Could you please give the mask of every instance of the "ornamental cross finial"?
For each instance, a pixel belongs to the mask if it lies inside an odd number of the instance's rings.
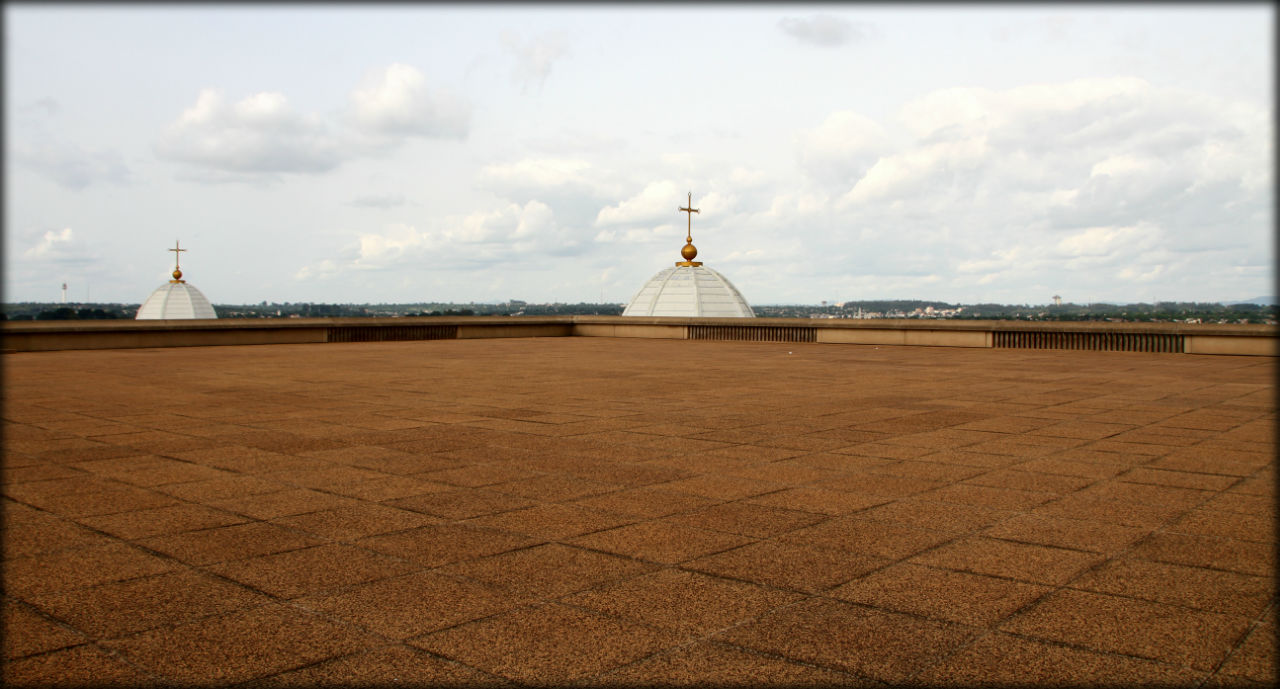
[[[180,252],[189,251],[180,248],[180,242],[177,240],[175,240],[175,248],[167,250],[175,252],[175,269],[180,268]]]
[[[181,249],[178,240],[175,240],[175,248],[169,249],[167,250],[175,252],[175,268],[172,274],[173,278],[170,282],[175,283],[183,282],[182,277],[182,272],[180,269],[180,252],[188,251],[184,249]]]
[[[679,208],[679,211],[688,213],[688,217],[687,242],[691,242],[691,217],[693,213],[700,213],[700,210],[692,208],[691,197],[691,190],[688,194],[688,207],[683,207]]]
[[[691,196],[691,192],[688,193],[688,207],[679,207],[679,211],[688,213],[688,227],[687,231],[686,244],[681,250],[681,255],[686,260],[676,263],[676,266],[695,267],[703,264],[692,260],[697,256],[697,249],[692,245],[691,230],[691,218],[693,213],[700,213],[700,210],[692,207]]]

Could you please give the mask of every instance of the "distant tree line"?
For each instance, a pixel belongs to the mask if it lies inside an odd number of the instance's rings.
[[[865,300],[826,305],[757,305],[752,307],[758,317],[797,318],[825,317],[852,318],[857,316],[927,318],[946,310],[949,318],[964,319],[1068,321],[1188,321],[1242,323],[1267,323],[1277,321],[1278,306],[1249,303],[1227,304],[1201,302],[1170,302],[1119,304],[1104,303],[1047,305],[963,304],[924,300]],[[624,305],[613,303],[537,304],[512,300],[496,304],[426,302],[422,303],[390,304],[261,303],[244,305],[214,305],[219,318],[469,316],[620,315]],[[69,304],[23,302],[3,305],[0,320],[54,320],[133,319],[139,304]],[[934,315],[925,314],[931,307]]]

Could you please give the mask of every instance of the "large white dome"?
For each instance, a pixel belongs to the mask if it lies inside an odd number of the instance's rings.
[[[217,315],[209,301],[199,290],[183,281],[174,280],[157,288],[139,308],[135,319],[216,319]]]
[[[716,271],[701,265],[678,265],[659,272],[646,283],[633,298],[623,312],[622,316],[728,317],[755,317],[751,307],[729,280]]]

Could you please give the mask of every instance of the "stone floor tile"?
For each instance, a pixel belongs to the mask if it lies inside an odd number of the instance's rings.
[[[748,503],[792,510],[796,510],[832,516],[857,512],[889,502],[894,498],[807,486],[800,486],[746,499]]]
[[[883,682],[901,683],[975,636],[978,629],[870,609],[828,599],[811,598],[719,634],[714,639],[821,667],[852,673]]]
[[[655,566],[631,559],[559,544],[551,543],[457,563],[441,568],[440,572],[485,583],[519,598],[532,600],[554,599],[620,579],[639,575],[652,570]]]
[[[1136,545],[1131,552],[1132,556],[1150,560],[1264,576],[1274,577],[1276,570],[1275,544],[1163,532],[1152,534]]]
[[[1216,676],[1226,687],[1242,678],[1273,687],[1277,676],[1277,633],[1275,624],[1263,624],[1255,627],[1219,669]]]
[[[93,638],[113,638],[149,629],[269,603],[270,598],[201,572],[182,569],[163,574],[109,583],[93,587],[32,596],[29,601],[51,616]]]
[[[974,532],[1016,514],[1012,509],[995,509],[987,506],[936,501],[926,498],[931,492],[918,497],[899,500],[862,511],[856,515],[860,518],[889,522],[924,529],[947,532],[956,535]]]
[[[65,550],[110,543],[110,539],[93,532],[70,520],[44,512],[31,510],[34,516],[19,521],[14,515],[17,510],[6,508],[3,521],[0,525],[0,546],[5,560],[35,556]]]
[[[821,592],[886,565],[891,560],[832,548],[811,546],[775,541],[762,541],[684,563],[683,568],[724,577],[752,582],[771,587],[810,593]]]
[[[757,617],[778,607],[801,600],[801,594],[768,589],[745,582],[728,580],[699,573],[672,569],[663,569],[658,571],[607,584],[562,599],[565,604],[589,608],[610,615],[682,633],[709,634]]]
[[[700,642],[654,655],[592,680],[596,686],[642,687],[695,687],[730,686],[841,687],[871,686],[872,682],[849,674],[811,666],[721,643]]]
[[[159,628],[103,643],[108,649],[121,653],[128,661],[172,682],[206,684],[239,682],[273,674],[373,646],[382,643],[375,637],[287,606],[272,604],[204,619],[172,627]]]
[[[1239,481],[1237,477],[1153,468],[1146,466],[1142,466],[1133,468],[1117,477],[1119,481],[1209,491],[1220,491],[1230,487]]]
[[[655,518],[692,510],[716,503],[712,499],[681,492],[669,490],[660,486],[642,486],[584,498],[577,500],[572,504],[636,518]]]
[[[1186,512],[1188,507],[1157,504],[1143,504],[1120,500],[1113,500],[1077,492],[1033,508],[1030,513],[1042,516],[1096,521],[1132,527],[1154,529],[1171,522]]]
[[[675,645],[680,638],[673,633],[557,604],[541,604],[516,610],[410,640],[411,644],[494,675],[522,683],[554,686],[587,680]],[[575,649],[573,653],[562,653],[565,648]]]
[[[136,541],[138,545],[167,555],[188,564],[201,565],[247,558],[317,545],[318,540],[263,522],[248,523],[146,538]]]
[[[1070,587],[1096,592],[1140,598],[1147,600],[1248,617],[1261,613],[1271,601],[1274,593],[1274,581],[1268,577],[1253,576],[1231,572],[1126,558],[1111,560],[1084,574],[1070,583]]]
[[[257,689],[284,687],[350,686],[494,687],[511,685],[507,682],[464,666],[404,645],[392,645],[336,658],[303,668],[280,673],[245,685]]]
[[[10,662],[14,659],[87,643],[89,638],[59,622],[50,619],[31,607],[6,596],[3,601],[3,617],[2,628],[7,631],[1,639],[5,661]]]
[[[724,475],[705,475],[663,483],[661,487],[665,490],[680,492],[722,501],[743,499],[776,491],[785,488],[786,484],[740,478]]]
[[[1050,587],[975,574],[932,568],[906,563],[899,563],[858,578],[828,592],[827,596],[882,609],[978,627],[990,627],[1055,589]]]
[[[562,540],[588,533],[601,531],[634,522],[634,518],[574,505],[554,504],[541,504],[532,507],[470,519],[465,524],[524,534],[543,540]]]
[[[223,500],[241,499],[247,496],[264,494],[289,489],[290,485],[277,481],[269,480],[253,475],[236,475],[232,476],[158,487],[158,490],[185,501],[207,504]]]
[[[1174,533],[1269,543],[1275,543],[1277,539],[1275,514],[1255,515],[1205,509],[1196,509],[1188,513],[1168,527],[1167,531]]]
[[[151,675],[92,645],[82,645],[47,654],[18,659],[5,663],[4,678],[6,685],[13,687],[33,686],[122,687],[126,688],[156,686],[162,686],[166,683]]]
[[[68,493],[20,498],[25,502],[38,508],[57,515],[74,518],[117,513],[174,505],[179,503],[172,497],[158,491],[115,482],[103,486],[101,489],[83,493]],[[33,484],[18,484],[19,488]]]
[[[917,680],[928,686],[985,686],[1018,687],[1063,686],[1120,687],[1141,686],[1154,687],[1195,686],[1206,674],[1202,671],[1115,654],[1097,652],[999,633],[995,633],[984,637],[922,673]]]
[[[193,503],[184,503],[170,506],[104,515],[82,517],[77,520],[87,526],[126,540],[132,540],[155,536],[241,524],[248,520],[243,516]]]
[[[206,503],[211,507],[242,515],[255,520],[270,520],[300,514],[356,505],[357,501],[328,493],[304,488],[286,488],[286,489],[265,494],[213,501]]]
[[[779,537],[778,541],[799,545],[831,548],[894,560],[901,559],[955,539],[953,534],[916,528],[890,522],[868,519],[861,513],[849,516],[834,518],[815,526],[795,531]]]
[[[916,556],[909,562],[936,567],[1014,579],[1026,582],[1053,585],[1062,585],[1103,560],[1102,556],[1092,553],[1008,541],[978,536],[955,541]]]
[[[1100,651],[1151,659],[1205,671],[1211,670],[1224,660],[1249,628],[1248,618],[1187,609],[1183,607],[1068,589],[1064,589],[1051,595],[1032,608],[1001,625],[1001,631],[1081,646]]]
[[[726,470],[727,474],[735,477],[781,483],[791,486],[800,486],[807,483],[834,475],[836,470],[816,467],[809,464],[801,463],[796,458],[733,468]]]
[[[484,583],[467,581],[433,572],[422,571],[398,577],[379,580],[334,593],[299,599],[294,603],[302,609],[311,610],[352,623],[375,633],[395,639],[403,639],[490,616],[520,604],[521,600]]]
[[[333,541],[352,541],[369,536],[408,530],[439,523],[439,518],[404,509],[378,504],[360,502],[352,505],[283,517],[273,520],[272,523],[293,530],[303,531],[322,539]]]
[[[957,483],[917,495],[920,500],[969,505],[1005,511],[1021,511],[1056,499],[1058,495],[1054,493],[995,487],[963,483]]]
[[[668,523],[715,531],[721,531],[756,538],[767,538],[808,526],[824,520],[824,516],[813,513],[755,504],[751,502],[729,502],[702,508],[667,517],[663,521]]]
[[[662,522],[643,522],[577,537],[568,542],[574,545],[665,564],[675,564],[749,543],[755,540],[744,536],[710,531]]]
[[[454,562],[492,555],[541,543],[543,539],[478,526],[455,524],[437,524],[399,532],[371,536],[355,542],[359,547],[413,562],[425,567],[437,567]]]
[[[984,531],[982,535],[1003,540],[1108,554],[1121,551],[1150,534],[1150,529],[1125,526],[1103,522],[1028,514],[1020,514],[995,524]]]
[[[159,557],[138,548],[120,542],[114,542],[30,557],[18,558],[4,561],[4,590],[6,595],[25,597],[92,586],[162,573],[176,569],[180,566],[171,559]]]
[[[431,493],[386,501],[389,505],[446,519],[459,520],[500,513],[534,506],[535,501],[517,496],[479,488],[463,488],[455,490]]]
[[[947,485],[942,481],[900,477],[873,471],[847,473],[814,481],[811,485],[815,487],[852,492],[867,495],[896,498],[908,497],[926,492]]]
[[[1092,483],[1096,479],[1023,470],[1021,465],[1013,468],[992,470],[965,480],[963,484],[1045,493],[1060,494],[1071,493]]]
[[[343,544],[327,544],[247,559],[208,565],[208,570],[226,578],[278,598],[293,598],[321,593],[407,573],[418,567],[402,560],[375,554],[363,549]]]

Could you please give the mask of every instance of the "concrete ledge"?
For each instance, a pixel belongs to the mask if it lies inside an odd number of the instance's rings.
[[[1185,353],[1192,354],[1267,356],[1280,356],[1280,341],[1275,337],[1266,337],[1262,336],[1250,337],[1210,335],[1187,335],[1185,341]]]
[[[1275,326],[1199,324],[999,321],[887,319],[865,320],[833,319],[643,318],[608,316],[492,317],[451,317],[173,320],[153,321],[0,321],[4,352],[124,348],[309,343],[350,340],[351,332],[357,332],[360,341],[454,338],[564,337],[573,336],[663,339],[688,339],[692,328],[713,333],[712,339],[811,342],[841,344],[975,347],[1009,346],[1009,340],[1037,339],[1039,348],[1066,348],[1053,344],[1087,338],[1114,340],[1109,335],[1124,335],[1120,340],[1174,342],[1178,347],[1163,350],[1148,348],[1135,351],[1179,351],[1193,354],[1280,356],[1280,333]],[[1041,333],[1047,336],[1029,338],[1008,333]]]
[[[473,339],[519,337],[567,337],[573,334],[574,326],[570,323],[532,323],[527,325],[517,323],[504,325],[472,325],[458,324],[457,339]]]
[[[891,345],[938,346],[961,347],[991,347],[991,332],[983,330],[937,330],[866,328],[839,329],[835,328],[822,328],[817,331],[817,343],[828,343]]]
[[[573,329],[573,335],[577,336],[598,337],[614,337],[660,339],[687,339],[687,325],[663,325],[641,324],[605,324],[581,323],[575,325]]]

